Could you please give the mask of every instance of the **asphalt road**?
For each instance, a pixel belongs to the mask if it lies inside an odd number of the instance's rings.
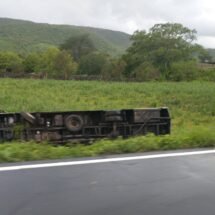
[[[211,215],[215,214],[215,153],[210,154],[172,157],[114,162],[87,164],[72,166],[49,167],[49,168],[26,169],[0,172],[0,215],[144,215]],[[11,166],[6,164],[0,166]]]

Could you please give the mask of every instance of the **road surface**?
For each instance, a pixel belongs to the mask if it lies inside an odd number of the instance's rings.
[[[101,159],[71,160],[59,161],[40,162],[36,162],[17,164],[2,164],[0,167],[0,214],[3,215],[144,215],[204,215],[211,215],[215,214],[215,151],[213,150],[208,153],[192,154],[185,154],[188,152],[178,152],[159,154],[141,154],[125,156],[127,160],[122,157]]]

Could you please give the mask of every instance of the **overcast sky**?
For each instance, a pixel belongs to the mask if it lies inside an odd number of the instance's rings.
[[[22,19],[38,22],[43,22],[57,24],[66,24],[88,26],[98,27],[122,31],[132,34],[136,30],[148,29],[157,23],[172,22],[178,22],[192,29],[197,29],[199,38],[198,43],[210,48],[215,48],[215,0],[134,0],[0,0],[0,17],[4,17]]]

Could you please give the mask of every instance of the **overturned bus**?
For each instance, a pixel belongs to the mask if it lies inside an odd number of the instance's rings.
[[[54,112],[36,112],[30,113],[26,112],[18,113],[0,113],[0,142],[16,140],[27,140],[25,141],[33,140],[37,142],[41,142],[46,141],[58,143],[75,142],[86,142],[97,139],[104,138],[111,138],[120,136],[125,138],[131,136],[144,135],[148,133],[153,133],[156,135],[170,134],[170,126],[171,128],[170,116],[168,108],[151,108],[147,109],[135,109],[113,110],[82,111]]]

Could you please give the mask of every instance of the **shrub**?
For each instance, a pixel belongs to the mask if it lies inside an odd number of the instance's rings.
[[[198,74],[198,70],[197,63],[194,61],[186,61],[188,62],[180,61],[182,62],[177,62],[172,64],[169,72],[167,76],[167,79],[174,81],[188,81],[195,80],[197,78]]]
[[[144,81],[159,80],[160,78],[160,73],[158,69],[154,67],[151,63],[147,62],[144,63],[139,66],[133,71],[132,75],[136,81]]]

